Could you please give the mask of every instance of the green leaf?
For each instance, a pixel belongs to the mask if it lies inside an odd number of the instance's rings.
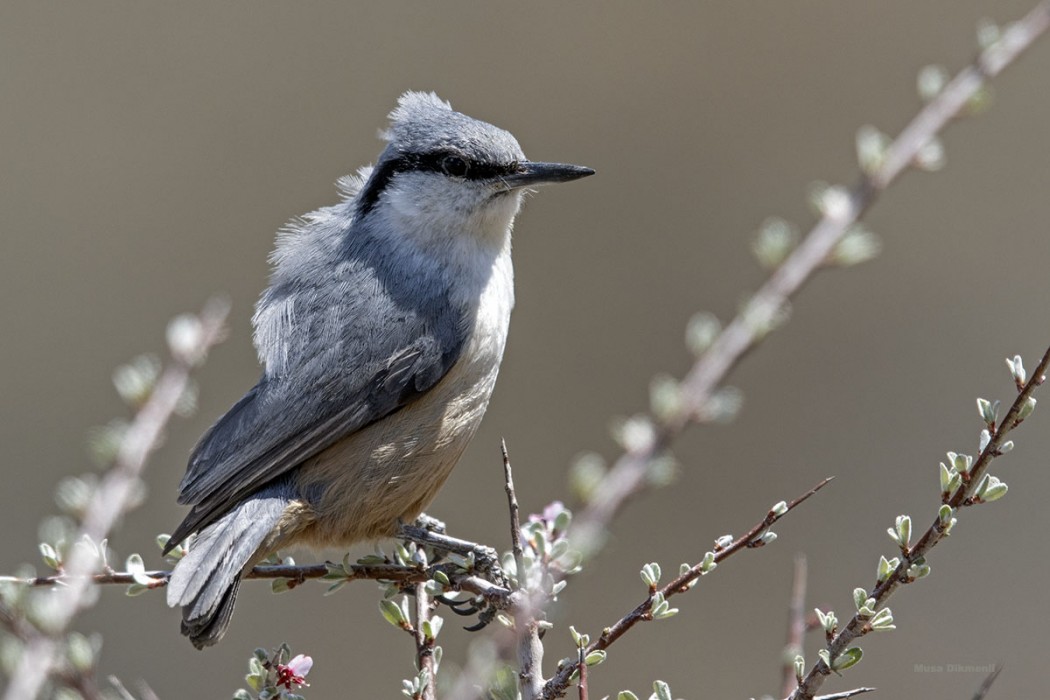
[[[668,684],[660,679],[654,682],[653,687],[655,692],[654,694],[657,700],[673,700],[673,698]]]
[[[861,660],[863,653],[859,647],[853,647],[846,650],[834,660],[831,666],[832,670],[837,673],[845,670],[855,665]]]
[[[406,628],[407,622],[401,607],[393,601],[388,599],[384,599],[379,602],[380,611],[384,618],[392,625],[402,629]]]
[[[150,589],[146,586],[138,583],[134,583],[129,585],[125,591],[125,594],[130,597],[135,597],[140,595],[144,593]]]
[[[607,653],[603,650],[595,650],[585,656],[585,664],[588,666],[592,666],[597,665],[605,661],[607,657]]]
[[[39,543],[39,550],[44,563],[50,568],[54,570],[59,570],[61,567],[61,557],[53,546],[47,543]]]

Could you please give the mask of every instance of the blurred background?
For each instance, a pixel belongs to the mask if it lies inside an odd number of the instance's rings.
[[[483,428],[430,511],[459,536],[508,547],[499,440],[509,442],[522,508],[531,513],[566,495],[567,466],[584,449],[615,456],[609,420],[646,408],[648,382],[658,371],[681,375],[692,361],[682,341],[686,321],[701,308],[727,318],[764,277],[748,250],[754,230],[770,214],[810,225],[804,192],[812,180],[855,180],[854,134],[865,123],[895,134],[918,108],[915,73],[929,62],[959,69],[973,56],[978,19],[1014,20],[1030,8],[1029,0],[940,0],[936,2],[808,0],[789,3],[576,3],[559,5],[447,3],[39,3],[7,1],[0,8],[0,394],[4,484],[0,492],[0,572],[37,559],[37,522],[55,510],[52,492],[61,476],[92,470],[85,448],[87,430],[128,413],[111,387],[111,370],[143,351],[163,352],[167,319],[223,292],[233,300],[232,333],[200,373],[200,411],[174,425],[148,470],[149,497],[110,540],[120,557],[141,551],[150,567],[163,566],[153,538],[180,522],[175,490],[196,437],[258,377],[248,319],[266,278],[274,233],[291,217],[337,201],[335,179],[375,159],[386,115],[404,89],[434,90],[459,110],[511,130],[532,158],[591,165],[599,175],[531,197],[516,227],[517,306],[501,378]],[[734,558],[678,602],[679,616],[635,630],[611,649],[608,663],[592,672],[592,698],[630,688],[647,697],[653,678],[668,680],[677,698],[745,698],[777,691],[793,555],[810,557],[810,600],[847,618],[854,586],[871,586],[879,554],[894,553],[884,530],[903,512],[925,527],[937,511],[937,464],[946,450],[975,452],[979,429],[974,397],[1013,399],[1004,357],[1020,352],[1032,368],[1048,341],[1050,42],[1044,41],[994,83],[994,107],[946,132],[947,167],[938,174],[909,173],[875,206],[866,223],[885,238],[883,256],[861,267],[820,273],[798,298],[790,321],[730,377],[746,394],[744,409],[733,426],[694,428],[676,446],[682,469],[676,485],[633,501],[614,525],[608,551],[570,584],[548,637],[546,672],[572,648],[566,625],[595,634],[641,600],[640,566],[658,560],[667,572],[701,556],[718,534],[743,532],[776,501],[794,497],[828,474],[839,478],[822,494],[782,522],[775,545]],[[824,691],[877,685],[880,697],[969,698],[985,677],[949,665],[1006,665],[989,698],[1045,694],[1045,580],[1050,416],[1039,410],[1016,434],[1017,448],[993,468],[1012,488],[1004,501],[964,512],[955,535],[932,554],[933,575],[892,599],[898,631],[864,638],[862,663]],[[399,697],[400,679],[412,675],[412,644],[378,615],[374,585],[355,583],[327,599],[317,583],[274,597],[267,583],[247,583],[225,642],[203,653],[192,650],[159,592],[131,599],[111,586],[79,627],[106,633],[101,667],[131,685],[142,678],[162,697],[229,697],[241,683],[251,649],[285,642],[315,658],[308,698]],[[460,661],[471,637],[450,619],[442,636],[447,666]],[[807,660],[816,660],[816,637],[806,640]]]

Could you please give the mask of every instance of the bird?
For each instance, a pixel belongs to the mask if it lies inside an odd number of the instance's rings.
[[[392,536],[422,513],[445,481],[475,433],[489,403],[503,355],[514,298],[511,232],[525,193],[536,185],[572,181],[595,173],[582,165],[529,161],[511,133],[456,111],[433,92],[410,91],[401,95],[381,136],[387,143],[375,163],[339,180],[342,201],[293,220],[277,234],[269,284],[254,307],[253,340],[263,372],[258,382],[205,432],[191,453],[177,502],[192,507],[168,541],[165,554],[195,534],[167,582],[167,604],[182,610],[181,632],[199,649],[218,643],[229,627],[242,576],[273,551],[290,546],[342,547]]]

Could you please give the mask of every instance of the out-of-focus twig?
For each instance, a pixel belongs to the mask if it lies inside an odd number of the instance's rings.
[[[798,553],[795,558],[794,563],[792,586],[789,608],[789,615],[787,637],[782,663],[782,681],[780,698],[786,697],[792,693],[797,686],[797,679],[795,673],[794,656],[802,653],[806,624],[806,615],[805,604],[807,584],[807,561],[804,554]]]
[[[121,518],[138,487],[139,478],[151,453],[159,446],[165,429],[190,384],[190,371],[223,336],[228,307],[227,303],[214,301],[208,304],[198,318],[199,324],[193,347],[183,348],[184,352],[174,352],[173,362],[161,375],[147,400],[141,407],[124,435],[113,466],[103,477],[85,512],[75,542],[87,538],[94,543],[103,541]],[[65,564],[65,585],[55,589],[45,624],[31,635],[10,677],[10,683],[4,695],[5,700],[31,700],[37,697],[56,661],[60,648],[60,639],[72,620],[85,606],[93,581],[90,575],[96,564],[96,557],[85,547],[73,547]]]
[[[823,216],[696,362],[680,384],[682,404],[673,414],[661,420],[648,444],[624,452],[590,496],[586,508],[575,513],[573,540],[585,548],[602,539],[609,522],[626,501],[646,487],[648,466],[667,451],[673,441],[689,423],[704,415],[723,381],[744,355],[762,340],[772,322],[815,271],[824,266],[838,243],[880,196],[918,157],[923,149],[963,110],[990,78],[997,76],[1050,27],[1050,2],[1040,2],[1026,17],[1004,29],[1000,39],[980,52],[975,61],[948,83],[912,120],[887,147],[878,167],[866,174],[835,206],[826,207]]]
[[[1000,663],[992,672],[987,675],[974,695],[973,700],[984,700],[988,692],[999,676],[1002,670],[1002,666]]]

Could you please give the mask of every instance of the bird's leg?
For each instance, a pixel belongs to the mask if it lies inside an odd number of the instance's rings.
[[[397,538],[413,541],[419,545],[433,547],[439,556],[444,552],[452,552],[467,557],[473,557],[476,569],[502,585],[506,585],[506,580],[499,563],[499,556],[496,550],[490,547],[454,537],[444,534],[444,523],[423,514],[413,524],[399,523]]]

